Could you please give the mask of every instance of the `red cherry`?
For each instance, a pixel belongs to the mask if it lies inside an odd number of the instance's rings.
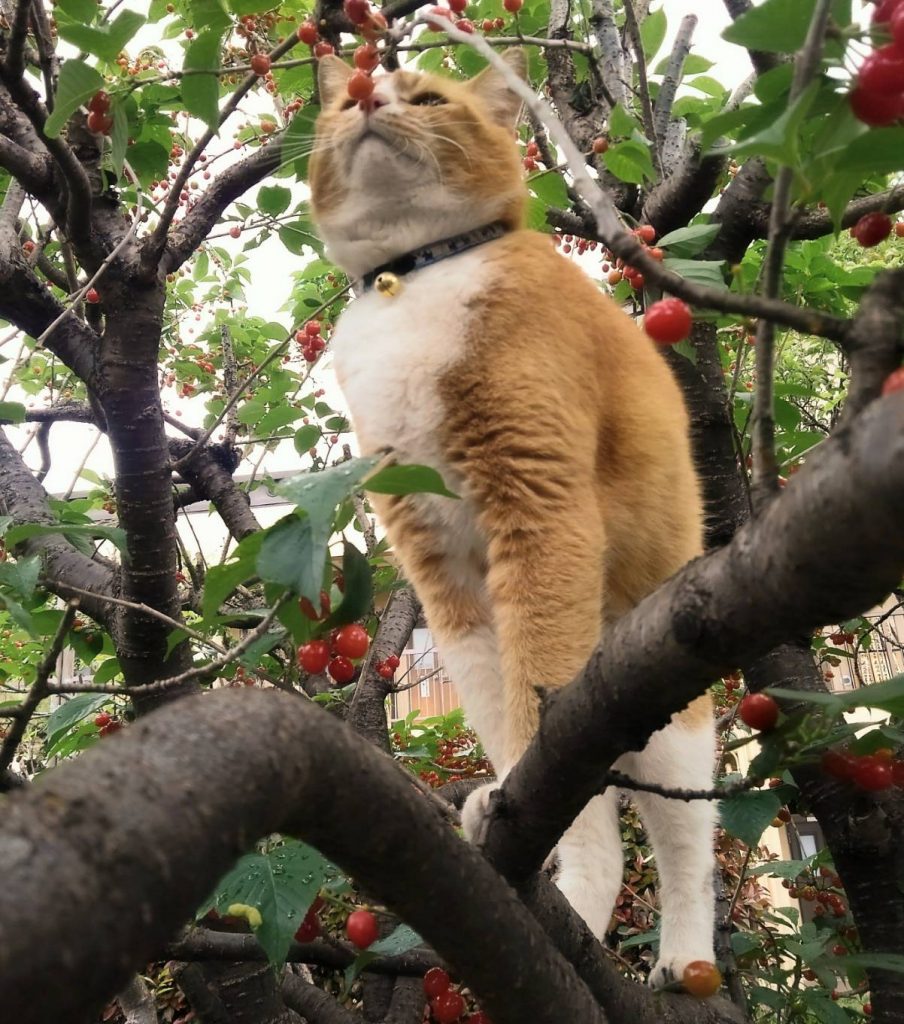
[[[100,303],[100,295],[95,288],[91,287],[85,294],[85,298],[88,303],[95,304]]]
[[[437,997],[449,990],[451,982],[450,976],[446,971],[439,967],[432,967],[425,973],[423,981],[423,989],[429,1000]]]
[[[475,26],[471,20],[463,18],[459,18],[454,24],[459,30],[467,34],[473,34],[475,31]]]
[[[300,24],[297,30],[297,37],[303,43],[312,46],[319,40],[319,32],[316,25],[313,21],[307,20]]]
[[[894,41],[894,45],[900,54],[904,55],[904,4],[899,4],[892,15],[890,23],[890,30]]]
[[[675,298],[667,298],[654,303],[646,310],[643,325],[646,332],[653,340],[660,344],[674,344],[686,338],[690,332],[692,325],[692,317],[690,309],[682,300]]]
[[[300,943],[305,943],[313,941],[320,934],[321,928],[319,917],[313,907],[308,910],[305,917],[295,933],[293,938]]]
[[[370,13],[370,5],[369,0],[344,0],[343,8],[346,16],[351,23],[357,25],[362,25],[367,19]]]
[[[232,238],[237,239],[241,237],[242,231],[241,227],[237,225],[233,225],[229,230],[229,234]]]
[[[698,960],[690,963],[685,967],[682,977],[682,985],[688,993],[699,998],[704,998],[715,994],[721,986],[722,979],[719,971],[713,963],[703,960]]]
[[[108,134],[112,128],[113,124],[113,119],[109,114],[96,111],[92,111],[88,114],[87,121],[87,127],[90,132],[97,134]]]
[[[367,42],[373,43],[386,31],[388,24],[382,13],[378,12],[370,12],[366,20],[361,26],[360,33]]]
[[[331,600],[329,595],[325,590],[321,590],[319,595],[320,611],[319,613],[315,610],[310,600],[303,596],[299,601],[299,609],[305,616],[313,621],[317,621],[328,616],[331,609]]]
[[[739,715],[742,721],[752,728],[761,731],[769,731],[774,727],[778,719],[779,711],[778,705],[772,697],[763,693],[745,695],[739,706]]]
[[[643,224],[634,232],[636,236],[640,238],[644,242],[648,244],[652,243],[656,237],[656,232],[653,226],[649,224]]]
[[[94,723],[99,729],[109,724],[112,720],[112,716],[106,712],[100,712],[94,719]]]
[[[400,658],[395,654],[389,656],[385,659],[385,663],[394,670],[397,669],[400,663]]]
[[[593,140],[591,148],[593,153],[598,155],[606,152],[609,147],[609,142],[607,138],[603,137],[599,137]]]
[[[365,72],[359,69],[352,73],[347,82],[347,91],[349,96],[354,100],[361,101],[365,100],[371,96],[374,90],[374,82],[371,76]]]
[[[259,76],[265,75],[270,71],[271,63],[270,57],[264,54],[255,54],[250,61],[250,65],[253,72]]]
[[[517,13],[523,6],[523,0],[503,0],[503,5],[505,10],[510,13]]]
[[[465,1003],[463,998],[458,992],[448,991],[431,1000],[430,1007],[435,1020],[441,1024],[454,1024],[462,1015],[465,1009]]]
[[[364,628],[356,624],[350,624],[340,628],[336,633],[334,646],[337,653],[348,658],[361,658],[367,651],[370,640],[368,633]]]
[[[867,1002],[862,1005],[863,1012],[865,1016],[872,1016],[873,1010],[872,1006],[870,1002]]]
[[[121,722],[113,720],[101,727],[100,726],[99,732],[102,737],[115,733],[121,730],[123,726]]]
[[[319,41],[314,45],[313,50],[314,56],[318,59],[334,53],[334,47],[328,41]]]
[[[493,19],[484,19],[481,26],[484,33],[490,32],[494,30],[495,25]]]
[[[330,660],[330,651],[329,644],[322,640],[312,640],[299,647],[297,654],[298,663],[303,670],[312,674],[322,673],[326,668]]]
[[[384,679],[392,679],[394,675],[394,671],[390,665],[385,661],[381,661],[375,666],[377,674]]]
[[[880,94],[887,93],[900,93],[904,88],[904,54],[900,53],[892,43],[878,49],[869,54],[860,69],[858,76],[858,85],[868,92]]]
[[[449,8],[456,14],[462,14],[468,5],[468,0],[447,0]]]
[[[349,682],[353,679],[355,672],[355,667],[349,658],[345,656],[340,655],[331,659],[328,664],[327,670],[332,679],[339,684],[344,684]]]
[[[373,913],[367,910],[355,910],[349,916],[346,923],[346,933],[349,940],[358,948],[364,949],[371,945],[377,938],[379,932],[377,919]]]
[[[901,0],[880,0],[873,12],[872,21],[873,24],[883,24],[888,23],[892,15],[901,5]]]
[[[380,59],[378,49],[372,44],[367,43],[357,47],[354,53],[354,62],[356,67],[365,72],[371,72],[379,65]]]
[[[904,116],[904,93],[894,93],[890,94],[871,92],[858,85],[849,95],[849,101],[855,117],[862,122],[870,126],[885,126],[893,124]]]
[[[830,748],[821,755],[821,769],[827,775],[840,780],[850,780],[857,759],[846,750]]]
[[[866,755],[859,758],[854,768],[852,777],[855,784],[861,788],[870,791],[879,791],[891,787],[894,783],[894,774],[890,764],[883,762],[870,755]]]
[[[892,372],[884,381],[881,394],[885,396],[899,391],[904,390],[904,367],[902,367]]]
[[[111,104],[111,98],[104,90],[100,90],[92,97],[88,103],[88,111],[100,114],[104,114],[108,112]]]
[[[877,245],[888,237],[894,228],[889,215],[879,212],[874,212],[862,216],[850,230],[851,235],[855,238],[862,247],[871,247]]]
[[[894,227],[895,235],[900,238],[904,238],[904,221],[896,221]]]

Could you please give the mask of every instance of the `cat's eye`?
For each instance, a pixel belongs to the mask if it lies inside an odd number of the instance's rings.
[[[412,97],[409,101],[411,105],[436,106],[446,104],[447,102],[446,98],[440,94],[435,92],[424,92]]]

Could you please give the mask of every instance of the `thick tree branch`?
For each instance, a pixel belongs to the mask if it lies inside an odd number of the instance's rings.
[[[282,979],[281,989],[286,1005],[304,1018],[317,1024],[361,1024],[362,1016],[341,1006],[331,994],[295,975],[288,974]]]
[[[845,229],[851,227],[865,214],[878,211],[890,214],[904,210],[904,183],[892,188],[853,200],[848,204],[842,216],[840,226]],[[813,209],[801,213],[795,218],[790,230],[790,238],[796,240],[815,239],[834,233],[835,227],[829,210]],[[746,214],[746,219],[752,238],[764,238],[768,236],[768,230],[771,204],[750,201]]]
[[[660,146],[664,145],[667,134],[672,108],[682,76],[684,63],[690,51],[692,36],[698,21],[697,15],[689,14],[682,19],[668,60],[668,64],[655,103],[653,113],[654,130]]]
[[[391,655],[401,656],[421,613],[421,605],[412,587],[404,587],[393,594],[391,601],[381,618],[366,667],[360,678],[350,705],[347,721],[356,730],[384,750],[389,750],[385,700],[392,688],[392,681],[382,678],[376,671],[377,663]]]
[[[77,596],[82,610],[99,622],[109,625],[113,611],[103,596],[114,591],[115,577],[111,569],[83,555],[61,537],[47,536],[25,540],[18,548],[24,554],[40,555],[43,565],[42,582],[50,591],[67,600],[76,595],[71,585],[80,588]],[[0,430],[0,505],[16,525],[36,524],[56,525],[58,521],[49,510],[46,494],[4,433]]]
[[[192,697],[163,708],[41,778],[37,785],[7,798],[0,828],[6,894],[0,926],[0,999],[19,1024],[39,1024],[96,1013],[137,967],[154,956],[253,837],[278,831],[301,836],[338,863],[420,933],[468,982],[497,1024],[559,1024],[564,1019],[599,1024],[604,1020],[591,996],[522,903],[470,845],[463,843],[414,791],[404,770],[315,706],[280,693],[243,690]],[[118,823],[115,857],[104,840],[112,821]],[[242,751],[242,772],[234,772],[236,750]],[[166,893],[166,900],[149,901],[148,893]],[[70,952],[62,960],[54,952],[62,947]],[[56,984],[45,983],[51,970]]]
[[[10,139],[0,134],[0,165],[10,172],[26,189],[40,199],[49,195],[50,177],[48,164],[36,157],[29,151]]]
[[[192,487],[198,497],[212,502],[232,535],[238,541],[261,528],[251,508],[247,494],[237,486],[232,475],[239,461],[235,450],[227,444],[211,446],[197,449],[195,441],[187,439],[169,439],[169,449],[172,460],[180,461],[180,474]],[[190,452],[194,452],[188,460],[184,457]]]

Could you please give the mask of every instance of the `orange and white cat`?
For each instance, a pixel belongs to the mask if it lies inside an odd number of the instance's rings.
[[[333,362],[364,454],[391,447],[398,462],[433,465],[461,501],[431,495],[371,496],[396,552],[423,603],[446,666],[463,696],[465,708],[502,780],[530,742],[538,720],[536,686],[561,687],[578,673],[610,623],[701,551],[701,502],[689,446],[687,418],[678,387],[653,344],[586,274],[556,252],[548,236],[523,229],[526,192],[513,133],[521,105],[492,68],[466,83],[402,70],[376,78],[372,98],[356,103],[345,91],[350,69],[333,56],[320,61],[319,84],[323,105],[310,166],[313,214],[332,257],[355,281],[421,247],[494,224],[499,236],[400,276],[394,296],[360,286],[332,335]],[[662,928],[654,985],[679,977],[688,961],[713,958],[713,805],[636,793],[661,876]],[[599,938],[606,932],[624,871],[616,792],[610,789],[589,803],[558,844],[559,887]],[[635,778],[671,787],[704,788],[712,784],[714,732],[709,701],[701,698],[651,738],[644,752],[623,757],[616,767]],[[490,786],[471,795],[463,815],[467,834],[478,834]],[[505,59],[523,75],[521,51],[510,51]]]

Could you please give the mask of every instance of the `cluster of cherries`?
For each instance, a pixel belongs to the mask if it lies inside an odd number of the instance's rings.
[[[789,897],[807,902],[815,902],[814,915],[821,917],[829,914],[838,919],[846,917],[848,908],[842,894],[843,888],[840,877],[829,866],[823,865],[816,871],[808,867],[794,879],[783,879],[782,886],[788,890]],[[844,926],[839,930],[842,937],[855,939],[857,934],[856,928],[853,924]],[[841,946],[842,953],[837,945],[833,951],[837,955],[845,955],[848,951],[847,947]]]
[[[101,737],[107,736],[120,731],[123,727],[123,722],[104,711],[102,711],[94,719],[94,724],[97,728]]]
[[[872,24],[886,38],[890,35],[890,41],[882,45],[867,56],[859,71],[855,87],[850,94],[851,108],[858,119],[871,126],[886,126],[904,120],[904,0],[880,0],[873,12]]]
[[[93,133],[107,135],[113,129],[113,116],[109,113],[111,105],[111,97],[105,91],[101,90],[92,96],[88,104],[87,129]]]
[[[306,673],[317,674],[326,671],[336,684],[343,685],[350,682],[354,679],[357,669],[354,661],[363,658],[369,648],[370,638],[366,630],[358,624],[349,624],[330,631],[326,639],[319,638],[311,640],[299,647],[297,653],[298,664]],[[302,603],[302,611],[306,610]]]
[[[889,748],[880,748],[868,754],[856,754],[846,747],[826,749],[821,758],[821,769],[828,775],[839,780],[851,783],[861,789],[869,791],[881,791],[893,787],[904,788],[904,760],[895,757],[895,752]]]
[[[302,356],[309,363],[314,363],[327,345],[322,335],[322,323],[317,320],[309,320],[295,334],[295,339],[301,349]]]
[[[904,221],[895,223],[886,213],[878,211],[863,215],[850,229],[850,235],[864,248],[876,246],[889,237],[894,230],[897,237],[904,237]]]
[[[423,981],[424,992],[429,1001],[429,1006],[432,1017],[439,1024],[453,1024],[461,1019],[467,1008],[465,998],[457,988],[453,986],[450,976],[447,971],[439,967],[432,967],[425,973]],[[489,1017],[482,1011],[478,1010],[465,1017],[463,1024],[490,1024]]]

